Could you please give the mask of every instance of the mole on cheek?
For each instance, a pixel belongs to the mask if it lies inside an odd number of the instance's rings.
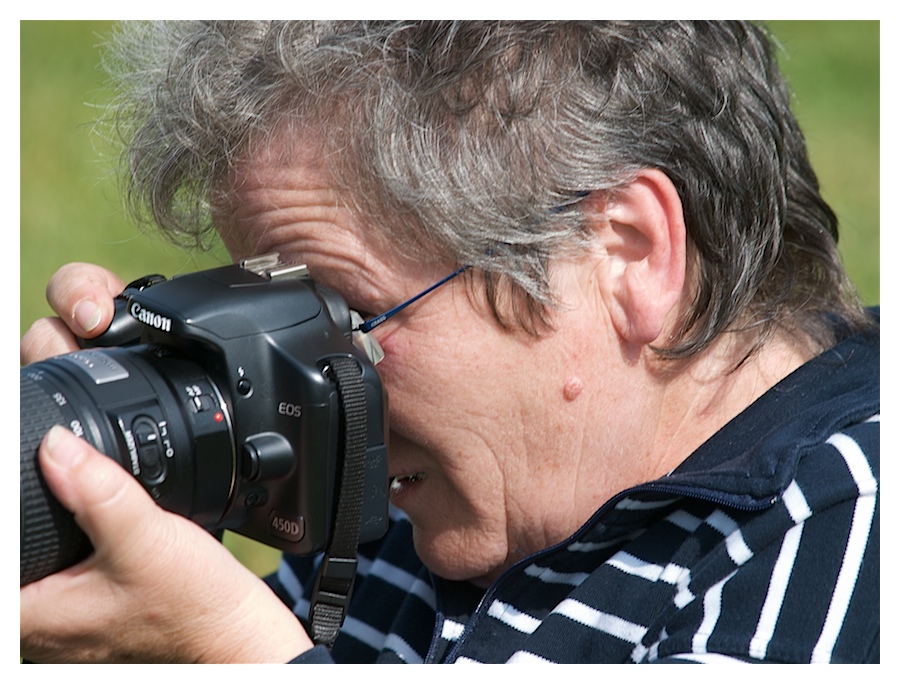
[[[566,383],[563,388],[563,397],[568,401],[573,401],[580,395],[584,388],[584,385],[581,379],[576,376],[572,376]]]

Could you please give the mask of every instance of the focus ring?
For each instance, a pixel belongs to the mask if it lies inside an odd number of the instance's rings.
[[[76,563],[90,554],[92,548],[86,536],[76,524],[72,515],[50,494],[37,461],[39,446],[45,434],[54,425],[69,425],[72,419],[65,415],[64,410],[45,390],[39,381],[25,374],[20,375],[20,585],[24,585]]]

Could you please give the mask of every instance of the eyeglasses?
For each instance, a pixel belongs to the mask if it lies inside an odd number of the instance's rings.
[[[407,300],[385,312],[365,320],[355,311],[351,311],[353,341],[360,348],[364,350],[375,365],[383,358],[384,353],[377,341],[368,333],[404,309],[469,269],[472,265],[464,265],[434,284]],[[572,206],[588,195],[588,191],[574,193],[572,202],[552,208],[549,213],[558,213]]]
[[[471,265],[465,265],[426,289],[400,304],[383,313],[368,319],[355,326],[353,332],[358,331],[364,333],[369,332],[412,304],[451,280],[468,269]]]
[[[376,366],[384,357],[384,353],[376,338],[368,333],[409,306],[459,275],[471,267],[470,265],[465,265],[424,290],[398,305],[383,313],[365,320],[355,311],[351,311],[352,331],[352,340],[355,346],[364,352]]]

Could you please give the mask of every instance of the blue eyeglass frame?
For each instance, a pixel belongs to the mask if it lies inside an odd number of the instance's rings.
[[[439,281],[418,294],[385,312],[364,321],[353,330],[367,333],[407,307],[454,278],[471,267],[471,265],[464,265]]]
[[[418,294],[385,312],[364,321],[352,331],[357,332],[367,333],[380,325],[401,311],[470,268],[472,265],[464,265]],[[590,193],[589,191],[583,191],[575,193],[573,202],[556,206],[550,210],[550,213],[558,213],[576,204]]]

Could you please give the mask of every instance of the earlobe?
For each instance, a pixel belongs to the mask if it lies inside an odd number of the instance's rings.
[[[603,198],[588,197],[588,211],[595,211],[595,231],[603,257],[599,270],[601,292],[612,321],[621,337],[628,342],[644,345],[656,342],[665,329],[667,321],[680,302],[685,283],[686,261],[686,232],[681,200],[671,180],[662,172],[654,169],[644,169],[630,182]]]

